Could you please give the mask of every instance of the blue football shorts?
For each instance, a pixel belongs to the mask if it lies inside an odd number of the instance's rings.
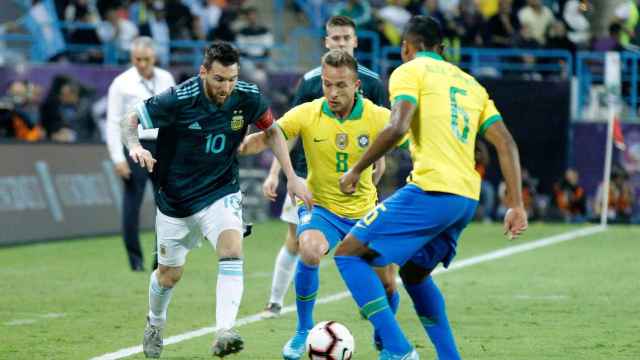
[[[312,208],[310,213],[305,206],[301,204],[298,209],[299,222],[297,228],[296,236],[299,237],[304,231],[313,229],[322,232],[329,243],[329,252],[347,235],[352,227],[356,224],[357,220],[341,217],[326,209],[317,205]]]
[[[374,266],[384,266],[390,263],[402,265],[409,260],[426,269],[434,269],[440,261],[446,268],[456,254],[457,240],[462,231],[473,218],[478,202],[469,198],[453,194],[437,192],[427,192],[412,184],[407,184],[371,211],[354,226],[350,232],[357,239],[379,254],[371,263]]]

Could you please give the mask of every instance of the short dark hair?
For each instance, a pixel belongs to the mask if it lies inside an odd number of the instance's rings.
[[[202,64],[208,71],[215,60],[224,66],[228,66],[239,63],[239,52],[231,43],[223,41],[215,41],[205,49],[203,62]]]
[[[350,18],[346,16],[338,15],[334,16],[332,16],[326,23],[326,28],[337,26],[346,26],[350,27],[354,29],[355,32],[356,28],[356,25],[354,21]]]
[[[428,49],[438,45],[441,45],[443,41],[443,33],[441,25],[438,20],[429,16],[420,15],[416,16],[413,16],[408,23],[405,28],[403,39],[412,43],[415,45],[421,45]]]
[[[357,75],[357,62],[355,58],[345,50],[337,49],[333,49],[324,54],[321,61],[322,65],[326,65],[334,67],[340,67],[345,66],[349,68]]]

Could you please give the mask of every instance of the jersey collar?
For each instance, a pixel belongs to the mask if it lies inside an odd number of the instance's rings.
[[[326,99],[323,100],[322,107],[322,112],[331,118],[338,120],[339,122],[343,122],[347,120],[357,120],[362,117],[363,109],[363,103],[362,96],[358,93],[356,93],[356,97],[355,104],[350,114],[346,118],[342,119],[338,118],[331,110]]]
[[[421,51],[416,53],[416,57],[428,57],[437,60],[444,61],[443,57],[436,53],[431,51]]]

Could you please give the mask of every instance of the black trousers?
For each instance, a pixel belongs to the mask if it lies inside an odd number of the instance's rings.
[[[131,159],[128,155],[128,151],[125,149],[126,158],[131,172],[129,179],[123,179],[124,186],[123,197],[122,226],[123,238],[129,261],[130,266],[132,270],[144,270],[144,265],[143,256],[139,238],[140,212],[146,186],[148,180],[151,179],[153,188],[154,198],[157,191],[157,182],[154,176],[150,176],[147,170],[142,168]],[[155,159],[156,155],[156,142],[148,140],[140,140],[141,144],[146,150],[150,151]],[[154,241],[154,251],[153,256],[152,269],[157,269],[157,241]]]

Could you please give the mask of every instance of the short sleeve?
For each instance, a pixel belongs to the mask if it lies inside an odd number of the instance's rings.
[[[399,100],[409,101],[410,102],[417,105],[420,93],[419,77],[411,71],[411,67],[407,66],[410,64],[404,64],[397,68],[392,74],[389,81],[389,90],[390,100],[392,105]]]
[[[488,128],[498,121],[502,121],[502,118],[495,105],[493,101],[489,98],[486,99],[485,105],[481,114],[480,119],[479,125],[478,134],[482,136]]]
[[[252,119],[251,118],[251,123],[255,125],[261,130],[265,130],[269,128],[273,123],[273,118],[268,100],[261,94],[259,94],[256,99],[256,110]]]
[[[176,108],[177,108],[177,100],[173,86],[163,92],[146,100],[137,104],[135,110],[144,129],[160,128],[163,127],[170,126],[173,121]]]
[[[277,125],[279,126],[287,140],[295,138],[299,136],[302,126],[302,122],[305,117],[304,114],[309,112],[305,110],[309,108],[308,104],[303,104],[295,107],[286,113],[278,120]]]

